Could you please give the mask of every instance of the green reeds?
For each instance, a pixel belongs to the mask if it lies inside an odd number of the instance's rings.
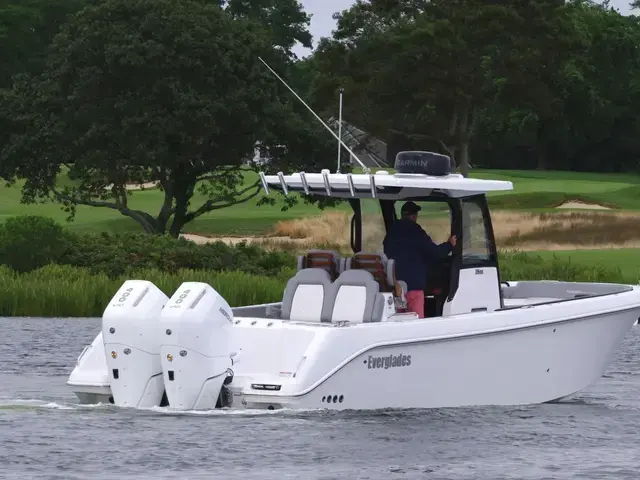
[[[295,269],[283,267],[279,274],[271,276],[252,275],[239,271],[216,272],[203,270],[181,270],[173,274],[154,269],[137,270],[133,274],[114,278],[102,273],[91,274],[87,268],[50,265],[28,273],[18,274],[6,267],[0,266],[0,316],[57,317],[99,317],[110,300],[125,280],[130,279],[150,280],[170,297],[183,281],[200,281],[210,284],[233,306],[267,303],[281,300],[287,280],[295,274]],[[626,278],[619,269],[596,263],[590,265],[556,257],[544,258],[534,253],[501,253],[499,258],[502,280],[555,280],[638,284],[638,278]]]
[[[112,279],[104,274],[90,274],[87,269],[65,266],[50,265],[25,274],[18,274],[5,267],[0,266],[0,316],[63,317],[96,317],[101,316],[107,304],[126,279],[150,280],[170,297],[183,281],[199,281],[208,283],[220,293],[231,306],[248,305],[277,301],[281,299],[286,281],[285,277],[290,272],[283,271],[282,275],[271,277],[251,275],[236,271],[226,272],[213,272],[190,270],[181,270],[174,274],[169,274],[153,269],[137,271],[130,275]]]

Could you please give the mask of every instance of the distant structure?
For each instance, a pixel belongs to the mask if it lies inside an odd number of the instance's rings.
[[[388,149],[386,143],[372,136],[366,132],[348,123],[343,120],[342,127],[342,140],[358,157],[368,168],[388,168],[389,164],[387,160]],[[268,149],[265,148],[256,143],[253,158],[246,159],[244,163],[260,165],[268,164],[270,160]],[[326,123],[337,133],[338,131],[338,119],[331,117]],[[358,162],[349,154],[349,164],[359,166]],[[343,150],[343,155],[348,155],[347,151]],[[282,148],[287,148],[284,146],[278,146]]]

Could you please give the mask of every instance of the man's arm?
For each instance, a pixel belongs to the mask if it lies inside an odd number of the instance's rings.
[[[444,259],[451,251],[452,253],[453,245],[451,239],[441,244],[436,244],[426,232],[420,227],[421,234],[420,235],[419,244],[426,258],[430,261]]]

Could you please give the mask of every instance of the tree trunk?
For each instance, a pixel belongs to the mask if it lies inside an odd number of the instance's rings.
[[[547,157],[547,150],[546,146],[547,142],[546,128],[541,124],[537,130],[536,154],[537,156],[537,164],[536,168],[539,170],[546,170],[548,166]]]
[[[173,193],[174,190],[171,182],[165,179],[166,180],[160,181],[164,191],[164,201],[160,211],[156,219],[157,228],[158,232],[164,234],[167,230],[167,224],[171,216],[174,212],[173,207],[174,194]]]

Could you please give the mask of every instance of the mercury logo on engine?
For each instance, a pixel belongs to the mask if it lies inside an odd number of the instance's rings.
[[[406,355],[402,354],[396,355],[391,354],[383,357],[368,356],[367,367],[369,369],[382,369],[407,367],[411,365],[411,355]]]
[[[229,314],[226,310],[221,307],[220,306],[219,311],[231,324],[232,322],[232,320]]]

